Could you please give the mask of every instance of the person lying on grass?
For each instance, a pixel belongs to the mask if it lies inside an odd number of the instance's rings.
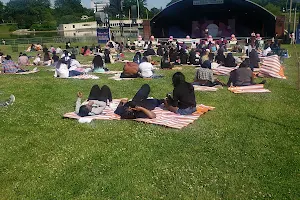
[[[252,71],[249,66],[249,59],[245,59],[240,65],[239,68],[234,70],[230,73],[230,77],[227,83],[227,86],[230,87],[231,85],[236,86],[248,86],[257,84],[254,81],[254,75]],[[266,82],[264,79],[260,84],[265,84]]]
[[[163,102],[163,100],[153,99],[148,99],[148,98],[150,91],[150,87],[148,84],[144,84],[135,95],[131,101],[123,100],[119,104],[117,110],[116,108],[115,114],[119,115],[123,119],[131,119],[144,118],[148,118],[152,119],[156,118],[156,114],[152,111],[153,109],[154,111],[155,107],[159,107]]]
[[[172,80],[174,88],[173,93],[173,97],[169,94],[168,93],[167,98],[164,103],[166,108],[170,111],[181,115],[189,115],[195,112],[196,110],[196,103],[194,91],[194,88],[192,84],[185,81],[185,76],[181,72],[177,72],[173,75]]]
[[[19,67],[15,62],[11,60],[11,56],[9,55],[7,55],[4,60],[2,64],[2,72],[4,73],[8,73],[12,74],[15,73],[19,73],[28,71],[29,70],[25,70]]]
[[[100,85],[95,85],[91,88],[89,96],[87,101],[82,104],[81,101],[83,94],[80,92],[77,93],[77,98],[78,96],[76,103],[75,113],[81,117],[98,115],[102,113],[105,108],[109,105],[112,100],[112,96],[110,88],[106,85],[102,86],[101,90],[99,86]]]

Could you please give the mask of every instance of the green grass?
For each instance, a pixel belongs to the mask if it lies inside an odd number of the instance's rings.
[[[209,112],[183,130],[177,130],[130,121],[94,121],[90,124],[79,124],[76,120],[62,119],[64,113],[73,111],[77,91],[83,91],[86,97],[92,84],[107,85],[112,89],[113,98],[132,97],[137,89],[144,83],[149,83],[152,90],[150,95],[161,99],[168,92],[172,92],[171,77],[174,71],[158,71],[166,76],[162,79],[152,80],[115,81],[107,79],[107,75],[101,75],[100,80],[69,80],[53,79],[53,73],[40,66],[41,73],[23,76],[11,75],[0,76],[0,98],[4,99],[14,93],[17,99],[14,105],[0,110],[0,199],[203,199],[300,199],[300,150],[299,146],[300,142],[300,92],[296,89],[297,79],[297,67],[295,57],[296,49],[286,46],[293,58],[285,60],[287,80],[267,79],[266,87],[273,92],[269,94],[232,94],[225,89],[212,93],[196,93],[197,102],[216,107],[214,111]],[[195,71],[194,67],[186,67],[183,71],[189,81],[193,79]],[[113,70],[122,70],[122,63],[109,67]],[[85,62],[93,58],[79,57],[80,60]],[[223,82],[228,78],[222,77]]]

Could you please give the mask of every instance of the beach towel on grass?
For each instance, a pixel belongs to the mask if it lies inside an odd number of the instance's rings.
[[[272,77],[282,79],[286,79],[285,74],[284,76],[284,71],[283,67],[280,62],[280,59],[278,55],[273,55],[267,57],[261,58],[262,60],[261,64],[260,73],[257,75],[260,77]]]
[[[216,87],[211,87],[205,86],[193,85],[195,91],[211,92],[215,92],[219,89]]]
[[[111,75],[120,74],[123,72],[121,71],[106,71],[104,72],[94,72],[92,73],[99,74],[106,74]]]
[[[192,123],[196,120],[202,115],[209,111],[214,109],[214,107],[211,107],[203,105],[197,105],[197,110],[194,114],[190,115],[179,115],[166,110],[164,110],[161,108],[156,108],[152,111],[156,114],[156,119],[135,119],[135,121],[143,122],[146,123],[159,125],[171,128],[180,129],[181,129],[187,126]],[[120,120],[120,116],[119,116],[113,113],[116,108],[115,104],[116,105],[118,105],[121,100],[122,99],[114,99],[111,104],[114,106],[106,107],[101,115],[89,116],[83,118],[86,118],[96,120]],[[76,119],[78,120],[82,117],[79,117],[76,113],[72,112],[64,114],[66,115],[63,116],[66,118]]]
[[[240,94],[241,93],[267,93],[271,92],[270,90],[266,89],[265,89],[263,84],[259,84],[255,85],[247,86],[233,87],[229,87],[228,90],[234,93]]]

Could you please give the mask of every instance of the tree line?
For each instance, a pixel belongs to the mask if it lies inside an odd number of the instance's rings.
[[[16,23],[18,29],[29,29],[38,31],[51,30],[55,30],[59,24],[64,24],[71,23],[82,22],[81,18],[84,14],[90,17],[87,21],[94,21],[95,17],[94,10],[83,7],[80,0],[55,0],[52,6],[50,0],[10,0],[6,5],[0,0],[0,23]],[[157,8],[147,9],[146,6],[147,5],[146,0],[139,0],[140,12],[140,18],[148,18],[150,19],[161,10]],[[109,15],[113,19],[117,19],[121,12],[120,0],[110,0],[110,7],[105,8]],[[124,0],[122,12],[125,18],[128,18],[130,14],[131,6],[136,4],[136,0]]]

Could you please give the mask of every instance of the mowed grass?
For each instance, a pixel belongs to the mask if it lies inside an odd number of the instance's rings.
[[[204,115],[197,121],[182,130],[176,130],[154,125],[145,124],[132,121],[94,121],[90,124],[80,124],[75,120],[63,119],[62,114],[73,111],[77,91],[82,91],[86,98],[92,84],[107,85],[112,89],[113,98],[131,98],[142,84],[147,83],[151,86],[151,96],[161,98],[167,93],[172,91],[171,78],[175,71],[156,71],[166,76],[162,79],[150,80],[115,81],[107,79],[108,75],[100,75],[100,80],[71,80],[53,79],[53,72],[48,72],[45,67],[39,67],[40,73],[28,75],[0,75],[0,99],[4,99],[13,93],[16,97],[15,105],[0,110],[0,199],[231,199],[300,199],[300,146],[300,93],[297,89],[297,69],[295,52],[300,50],[300,46],[295,49],[289,46],[285,46],[293,57],[285,61],[287,80],[267,79],[266,87],[273,92],[268,94],[232,94],[225,88],[214,93],[196,92],[197,103],[216,107],[216,109]],[[184,67],[183,72],[189,81],[193,80],[195,71],[194,67]],[[122,64],[116,64],[109,69],[122,70]],[[78,57],[80,61],[88,62],[93,57]],[[227,77],[221,77],[222,81],[227,81]],[[256,79],[257,83],[263,79]],[[13,54],[15,59],[17,54]]]

